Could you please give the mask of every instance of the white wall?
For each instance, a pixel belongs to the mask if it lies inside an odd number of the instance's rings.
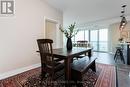
[[[43,0],[16,0],[15,3],[15,11],[16,9],[14,16],[10,17],[0,17],[0,74],[4,73],[5,72],[17,69],[35,64],[40,63],[40,56],[36,52],[37,48],[37,44],[36,39],[40,38],[44,38],[44,16],[49,18],[52,19],[57,20],[62,24],[63,19],[62,14],[63,13],[56,9],[55,9],[49,5]],[[59,45],[61,47],[63,42],[61,41],[62,37],[58,39],[60,40]]]

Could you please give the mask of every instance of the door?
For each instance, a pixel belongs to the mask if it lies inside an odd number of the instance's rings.
[[[52,44],[53,48],[56,48],[56,34],[57,26],[56,28],[57,23],[53,21],[49,20],[45,20],[45,38],[50,39],[54,40],[53,41],[53,46]]]

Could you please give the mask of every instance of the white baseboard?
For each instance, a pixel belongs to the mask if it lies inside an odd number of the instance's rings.
[[[39,63],[37,64],[36,64],[29,66],[25,67],[15,70],[14,70],[0,74],[0,80],[13,76],[21,73],[27,71],[41,66],[41,64]]]

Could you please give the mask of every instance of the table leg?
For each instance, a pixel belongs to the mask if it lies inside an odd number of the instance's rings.
[[[88,54],[89,59],[92,55],[92,50],[89,50],[88,53]]]
[[[96,68],[95,59],[94,61],[91,65],[90,68],[95,72],[96,72]]]
[[[65,76],[66,86],[65,84],[66,87],[70,87],[69,81],[71,80],[71,58],[66,58],[65,62],[64,60],[65,66]]]

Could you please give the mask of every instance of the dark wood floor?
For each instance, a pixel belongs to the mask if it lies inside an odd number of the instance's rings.
[[[98,63],[108,64],[115,65],[117,68],[117,84],[118,82],[117,87],[130,87],[130,72],[129,74],[130,70],[130,65],[126,65],[124,64],[119,60],[115,63],[114,59],[114,55],[113,54],[105,53],[98,52],[94,52],[93,54],[95,57],[96,55],[98,59],[95,61]]]

